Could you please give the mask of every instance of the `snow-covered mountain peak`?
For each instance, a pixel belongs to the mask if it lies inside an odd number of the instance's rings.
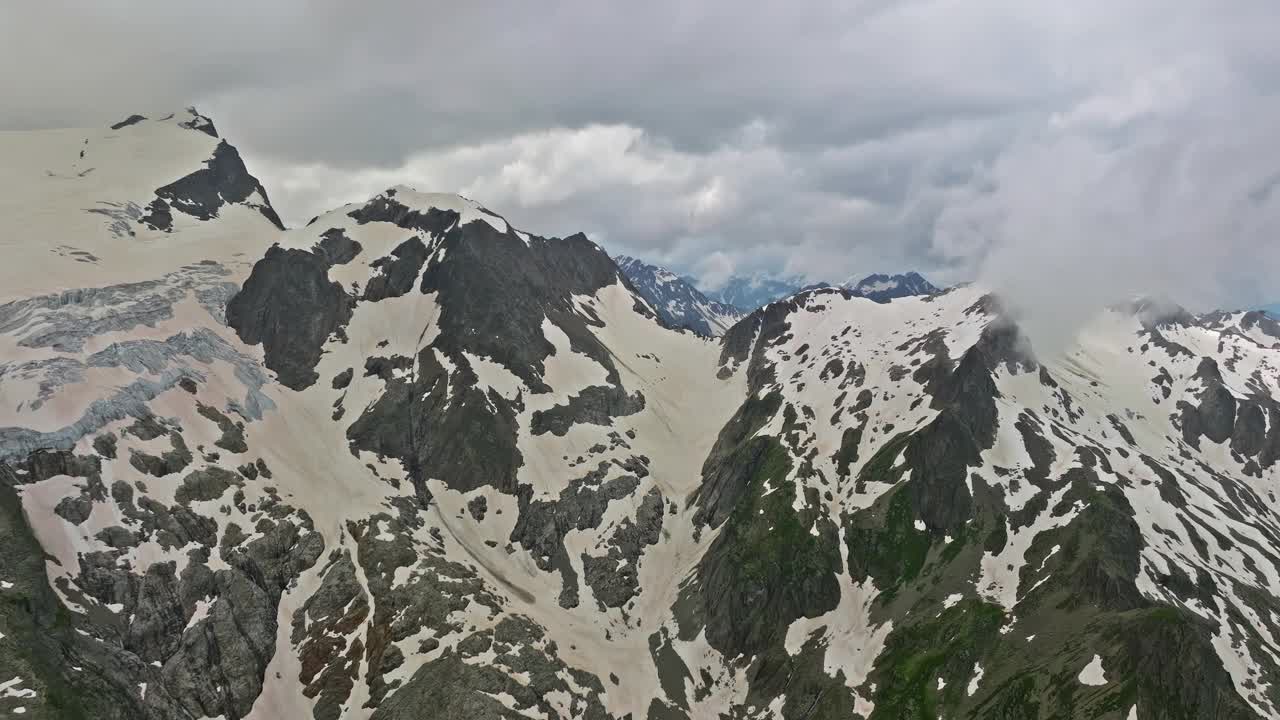
[[[458,194],[448,193],[421,192],[409,186],[401,184],[390,188],[374,198],[393,198],[398,202],[411,209],[420,212],[426,212],[433,209],[458,213],[460,225],[480,220],[486,222],[496,230],[504,233],[508,231],[509,225],[503,218],[471,199]]]
[[[0,213],[8,227],[22,231],[5,233],[0,240],[6,259],[0,268],[0,297],[28,296],[67,286],[82,287],[150,278],[160,269],[245,252],[259,253],[283,227],[260,183],[249,172],[235,148],[216,136],[208,119],[192,111],[103,127],[26,132],[0,132]]]

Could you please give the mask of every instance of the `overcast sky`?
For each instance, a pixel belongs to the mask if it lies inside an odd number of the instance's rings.
[[[539,235],[563,235],[582,229],[612,252],[638,255],[716,283],[732,273],[788,273],[831,282],[874,271],[917,269],[942,282],[976,279],[994,284],[1029,308],[1062,308],[1084,296],[1093,304],[1139,293],[1165,293],[1193,307],[1280,300],[1280,43],[1280,3],[1270,0],[874,0],[846,2],[650,0],[624,3],[556,0],[496,2],[169,2],[9,0],[0,5],[0,128],[103,124],[131,114],[195,104],[242,153],[284,217],[294,222],[401,182],[428,191],[460,191]]]

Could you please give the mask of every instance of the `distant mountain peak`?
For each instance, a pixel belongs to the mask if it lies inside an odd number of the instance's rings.
[[[806,284],[804,279],[799,277],[779,278],[758,273],[751,275],[733,276],[718,289],[706,293],[709,298],[736,307],[744,313],[748,313],[769,303],[792,295],[807,287],[815,287]]]
[[[933,285],[917,272],[911,271],[906,273],[890,275],[881,273],[871,274],[859,280],[852,278],[842,285],[857,295],[880,303],[888,302],[893,299],[910,296],[929,295],[939,292],[939,288]]]
[[[712,337],[724,334],[743,314],[737,307],[710,299],[695,287],[692,282],[663,267],[647,263],[642,260],[626,255],[620,255],[613,258],[616,264],[643,298],[667,325],[677,328],[685,328],[704,336]]]

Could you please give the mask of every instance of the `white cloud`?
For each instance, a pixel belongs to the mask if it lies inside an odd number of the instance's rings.
[[[1041,345],[1058,345],[1083,318],[1105,305],[1143,294],[1164,297],[1203,311],[1213,306],[1250,304],[1280,293],[1274,279],[1280,270],[1280,197],[1257,191],[1277,177],[1277,165],[1265,151],[1280,109],[1275,100],[1208,90],[1159,72],[1151,82],[1139,82],[1137,95],[1089,97],[1069,114],[1073,122],[1052,122],[1041,132],[1012,143],[972,185],[950,197],[939,217],[934,232],[934,252],[967,267],[969,273],[996,287],[1023,309]],[[1166,95],[1147,91],[1160,84],[1180,88],[1173,96],[1215,99],[1215,104],[1153,101]],[[1145,117],[1137,131],[1129,127],[1116,136],[1116,126],[1132,124],[1140,115]]]
[[[701,288],[709,291],[720,290],[735,273],[735,265],[732,259],[722,251],[712,251],[697,262],[695,268]]]

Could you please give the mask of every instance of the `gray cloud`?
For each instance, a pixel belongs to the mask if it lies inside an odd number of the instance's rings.
[[[541,3],[346,2],[96,3],[15,0],[0,7],[0,128],[104,124],[134,112],[196,104],[239,146],[285,216],[296,221],[402,181],[429,190],[462,191],[534,231],[557,235],[584,229],[607,246],[720,280],[731,272],[780,272],[833,281],[860,272],[917,268],[946,281],[982,278],[1041,316],[1074,319],[1099,304],[1131,293],[1165,294],[1196,306],[1251,303],[1280,296],[1277,277],[1275,127],[1280,127],[1280,56],[1270,32],[1280,21],[1280,8],[1269,0],[1149,0],[1028,3],[1023,0],[922,0],[843,2],[690,3],[674,0],[608,5],[557,0]]]

